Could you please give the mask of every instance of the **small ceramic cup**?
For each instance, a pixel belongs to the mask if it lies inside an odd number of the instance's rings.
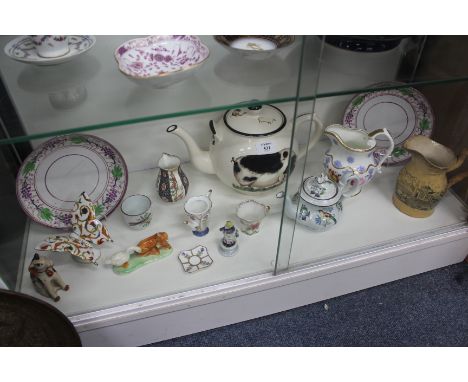
[[[249,235],[251,235],[259,232],[260,224],[262,219],[267,215],[270,210],[270,206],[265,205],[260,203],[253,200],[249,200],[239,204],[237,208],[237,216],[241,223],[241,231]]]
[[[123,215],[125,221],[127,225],[131,228],[136,230],[140,230],[148,227],[150,223],[152,218],[151,207],[151,202],[150,198],[145,195],[135,194],[137,195],[131,195],[124,199],[121,205],[121,211]]]
[[[68,36],[62,35],[30,35],[31,39],[34,46],[37,54],[41,57],[48,58],[60,57],[68,53],[70,49],[69,50]]]
[[[210,198],[212,191],[211,189],[206,195],[195,196],[188,199],[183,207],[188,218],[184,223],[190,226],[194,235],[199,237],[204,236],[209,232],[208,223],[208,219],[212,206],[212,202]]]

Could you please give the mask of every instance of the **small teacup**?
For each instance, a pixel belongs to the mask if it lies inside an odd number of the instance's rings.
[[[152,218],[151,207],[151,202],[150,198],[144,195],[136,194],[137,195],[132,195],[125,198],[121,205],[121,211],[124,217],[126,224],[131,228],[136,230],[140,230],[148,227],[150,223]]]
[[[207,194],[193,197],[189,198],[184,205],[184,209],[188,218],[184,223],[190,226],[194,235],[199,237],[204,236],[209,232],[208,223],[208,219],[212,206],[212,202],[210,198],[212,191],[211,189]]]
[[[70,49],[68,41],[68,36],[64,35],[30,35],[31,39],[36,51],[39,56],[46,58],[53,58],[62,56],[68,53]]]
[[[259,232],[261,220],[267,215],[270,210],[270,206],[265,205],[260,203],[253,200],[249,200],[239,204],[237,208],[237,216],[241,223],[240,227],[241,231],[249,235],[251,235]]]

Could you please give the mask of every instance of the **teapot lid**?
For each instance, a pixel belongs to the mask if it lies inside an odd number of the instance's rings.
[[[235,133],[247,136],[266,136],[274,134],[282,130],[286,124],[286,118],[283,112],[274,106],[270,105],[261,105],[242,108],[231,109],[227,111],[224,116],[224,122],[229,129]]]
[[[303,182],[300,194],[301,199],[311,204],[318,206],[330,206],[337,203],[340,199],[342,195],[341,189],[339,187],[335,182],[329,179],[323,172],[320,176],[313,176],[306,178]]]

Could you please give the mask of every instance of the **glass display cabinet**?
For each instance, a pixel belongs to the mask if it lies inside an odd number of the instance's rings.
[[[0,286],[46,300],[67,315],[79,332],[84,345],[141,345],[262,316],[348,293],[462,261],[468,252],[468,228],[466,223],[467,175],[468,131],[466,127],[468,90],[467,37],[381,36],[68,36],[68,53],[42,55],[30,36],[2,36],[0,61],[1,85],[1,195]],[[41,261],[50,261],[67,286],[49,293],[38,275]]]

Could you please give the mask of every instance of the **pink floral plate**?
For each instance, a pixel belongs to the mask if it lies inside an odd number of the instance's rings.
[[[99,220],[108,215],[118,206],[126,191],[128,180],[128,174],[125,162],[120,153],[110,144],[104,140],[95,136],[80,134],[72,134],[53,138],[36,148],[25,160],[19,170],[16,181],[17,197],[22,208],[29,217],[38,223],[49,227],[63,229],[71,228],[72,213],[75,202],[83,191],[87,193],[96,207],[96,216]]]
[[[412,136],[417,135],[431,136],[434,126],[434,115],[431,107],[424,95],[414,88],[408,86],[402,88],[367,92],[358,95],[353,98],[345,111],[343,119],[343,126],[355,129],[360,129],[369,132],[382,128],[386,128],[394,140],[394,148],[391,155],[386,159],[385,164],[390,165],[399,164],[409,159],[411,155],[403,146],[404,142]],[[383,154],[388,144],[387,138],[377,139],[377,153]],[[387,83],[376,84],[371,87],[379,87],[397,85],[403,84],[396,82]]]
[[[207,46],[203,44],[198,37],[190,35],[161,35],[135,39],[125,42],[116,49],[115,56],[120,71],[131,79],[156,87],[165,87],[184,79],[205,62],[209,55],[209,50]]]

